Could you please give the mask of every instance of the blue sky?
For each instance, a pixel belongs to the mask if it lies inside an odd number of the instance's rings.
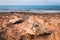
[[[0,0],[0,5],[60,5],[60,0]]]

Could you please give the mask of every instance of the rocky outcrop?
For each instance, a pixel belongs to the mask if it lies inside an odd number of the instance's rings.
[[[59,21],[59,18],[58,17],[60,16],[58,14],[53,16],[49,14],[47,15],[47,14],[44,15],[44,14],[43,15],[40,14],[40,15],[35,15],[35,14],[25,14],[23,13],[23,14],[22,13],[15,13],[13,12],[13,13],[1,14],[1,16],[0,16],[0,38],[1,40],[40,40],[40,39],[43,40],[44,39],[45,40],[46,39],[46,40],[49,40],[49,38],[51,38],[51,40],[53,40],[54,32],[55,32],[54,30],[58,31],[58,28],[56,27],[57,26],[57,23],[60,23],[58,22]],[[46,38],[43,38],[45,36]],[[53,21],[53,19],[55,20]],[[55,27],[57,28],[55,29]],[[56,17],[57,16],[57,17]],[[57,20],[56,20],[57,19]],[[52,37],[52,38],[51,38]]]

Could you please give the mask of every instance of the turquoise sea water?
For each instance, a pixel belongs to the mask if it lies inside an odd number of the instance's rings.
[[[60,5],[0,5],[0,12],[3,11],[24,11],[37,10],[60,10]]]

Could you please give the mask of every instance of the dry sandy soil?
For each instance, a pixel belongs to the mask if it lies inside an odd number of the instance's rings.
[[[34,13],[30,14],[28,12],[28,14],[25,12],[1,12],[0,15],[0,40],[60,40],[60,13],[56,13],[48,14],[50,13],[42,14],[32,14]]]

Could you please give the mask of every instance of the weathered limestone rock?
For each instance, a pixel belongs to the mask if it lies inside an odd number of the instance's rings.
[[[28,34],[35,35],[43,35],[45,33],[51,33],[52,31],[47,28],[40,23],[39,23],[33,19],[28,19],[28,20],[22,23],[23,24],[18,24],[17,26],[21,27],[21,29],[25,30]],[[25,19],[20,18],[17,18],[15,19],[9,20],[9,23],[13,23],[12,24],[20,22]]]
[[[49,16],[51,16],[51,15],[47,15],[47,16],[46,15],[42,15],[40,16],[41,15],[25,14],[22,16],[22,14],[19,14],[17,15],[17,13],[16,13],[12,15],[12,12],[11,15],[8,15],[6,16],[6,14],[2,16],[2,14],[0,18],[0,38],[1,40],[33,40],[34,39],[34,40],[55,40],[55,38],[54,38],[56,36],[56,40],[58,39],[59,40],[59,37],[58,36],[60,35],[57,33],[60,32],[59,30],[59,28],[58,28],[59,26],[58,25],[60,25],[60,20],[56,19],[54,15],[53,17],[49,18]],[[8,18],[7,16],[9,16]],[[12,17],[11,16],[12,15]],[[25,16],[25,15],[27,15]],[[55,19],[53,20],[53,19]],[[15,14],[16,14],[16,15]],[[3,17],[4,16],[4,17]],[[13,18],[12,17],[13,17]],[[58,24],[57,24],[58,23]],[[55,34],[55,35],[54,35]],[[57,34],[57,35],[56,34]],[[51,39],[50,39],[51,38]]]

